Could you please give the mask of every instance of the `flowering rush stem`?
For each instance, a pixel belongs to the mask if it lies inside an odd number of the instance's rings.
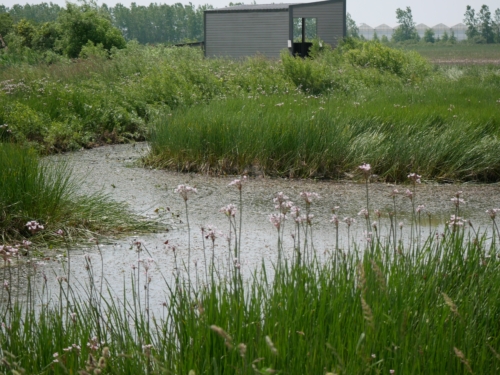
[[[188,279],[190,276],[190,261],[191,257],[190,236],[190,229],[188,212],[188,208],[187,201],[192,193],[197,193],[197,189],[193,187],[191,187],[187,185],[181,184],[174,190],[174,192],[180,194],[183,199],[185,203],[186,215],[186,219],[188,230],[188,269],[187,267]]]
[[[358,167],[358,168],[363,174],[365,178],[366,192],[366,204],[367,202],[366,209],[367,214],[366,216],[367,229],[368,233],[370,230],[370,226],[369,207],[369,190],[368,186],[369,180],[371,176],[371,165],[369,164],[363,163],[363,164]]]

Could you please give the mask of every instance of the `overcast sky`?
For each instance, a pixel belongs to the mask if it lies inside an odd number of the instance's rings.
[[[347,0],[347,10],[352,16],[358,25],[362,22],[374,27],[384,23],[394,27],[397,23],[395,12],[397,8],[404,8],[410,6],[412,10],[413,18],[416,23],[423,23],[431,27],[439,23],[443,23],[449,26],[452,26],[463,21],[466,6],[470,5],[477,11],[481,8],[482,4],[488,5],[493,15],[495,9],[500,7],[500,2],[497,0],[377,0]],[[230,1],[237,2],[242,0],[192,0],[191,2],[195,5],[210,4],[217,8],[227,6]],[[1,4],[10,7],[15,4],[36,4],[44,1],[39,0],[27,1],[11,0],[1,0]],[[105,3],[109,6],[113,6],[117,3],[122,3],[129,8],[131,2],[115,0],[98,0],[99,4]],[[139,5],[149,5],[151,2],[166,3],[162,1],[142,0],[134,1]],[[279,3],[282,1],[276,0],[255,0],[259,4]],[[312,2],[307,0],[284,0],[281,2],[290,3],[297,3]],[[52,2],[64,6],[65,0],[53,0]],[[172,4],[179,2],[187,5],[188,1],[171,1],[166,4]],[[253,0],[243,0],[247,4],[253,3]]]

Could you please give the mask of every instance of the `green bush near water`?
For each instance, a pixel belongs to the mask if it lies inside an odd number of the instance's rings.
[[[13,144],[0,142],[0,244],[14,243],[24,238],[30,238],[33,242],[40,243],[55,241],[61,241],[61,237],[54,233],[61,228],[68,239],[88,238],[96,233],[107,234],[117,234],[127,230],[146,229],[150,224],[141,222],[135,215],[128,213],[122,204],[110,200],[101,194],[94,194],[90,196],[80,196],[77,187],[77,181],[71,178],[71,171],[65,162],[52,163],[47,161],[40,161],[36,152]],[[37,234],[32,234],[26,226],[27,222],[34,220],[44,225],[45,229]]]

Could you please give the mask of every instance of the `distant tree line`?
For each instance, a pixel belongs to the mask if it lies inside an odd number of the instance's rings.
[[[68,42],[68,39],[80,38],[75,34],[81,33],[81,39],[89,38],[94,44],[102,44],[106,50],[112,46],[119,47],[124,43],[118,42],[117,35],[110,35],[117,31],[124,40],[136,40],[140,43],[147,44],[165,43],[170,44],[203,40],[203,10],[213,8],[208,5],[195,7],[192,3],[185,5],[178,3],[172,5],[152,3],[148,6],[139,6],[134,2],[129,7],[119,4],[113,7],[109,7],[105,4],[100,6],[91,0],[80,5],[69,3],[64,7],[51,3],[16,5],[10,8],[0,4],[0,34],[6,45],[12,43],[37,50],[51,49],[74,57],[82,48],[74,47],[77,43]],[[83,22],[81,26],[77,26],[78,18]],[[75,22],[71,25],[67,24],[69,19]],[[99,33],[104,35],[87,35]],[[74,29],[82,26],[81,30]],[[68,32],[75,35],[68,36]],[[69,48],[68,43],[74,45]],[[3,44],[0,40],[0,49]]]
[[[471,6],[467,6],[464,16],[464,22],[467,27],[466,35],[469,42],[476,43],[500,43],[500,7],[492,14],[487,5],[483,5],[477,14]],[[405,9],[397,8],[396,13],[397,21],[399,25],[394,31],[392,35],[392,42],[417,42],[421,39],[416,28],[416,24],[413,20],[412,12],[410,6]],[[435,38],[435,32],[431,29],[427,29],[421,41],[431,43],[440,42],[455,43],[456,41],[453,31],[449,35],[446,31],[441,38]],[[359,29],[349,13],[347,13],[347,37],[360,38]],[[389,43],[389,39],[384,35],[380,40],[375,31],[373,39]]]

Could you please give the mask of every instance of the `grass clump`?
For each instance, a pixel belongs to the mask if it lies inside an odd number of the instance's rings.
[[[61,237],[56,235],[56,231],[63,230],[66,235],[74,239],[90,236],[95,233],[106,234],[116,234],[127,230],[146,229],[149,224],[143,223],[136,217],[126,211],[122,204],[111,201],[102,194],[83,196],[78,193],[78,181],[72,178],[70,169],[66,163],[62,162],[55,163],[40,159],[34,150],[7,143],[0,143],[0,238],[2,243],[12,243],[27,238],[36,243],[41,243],[55,241]],[[35,221],[43,226],[43,230],[30,230],[26,224],[30,221]]]

